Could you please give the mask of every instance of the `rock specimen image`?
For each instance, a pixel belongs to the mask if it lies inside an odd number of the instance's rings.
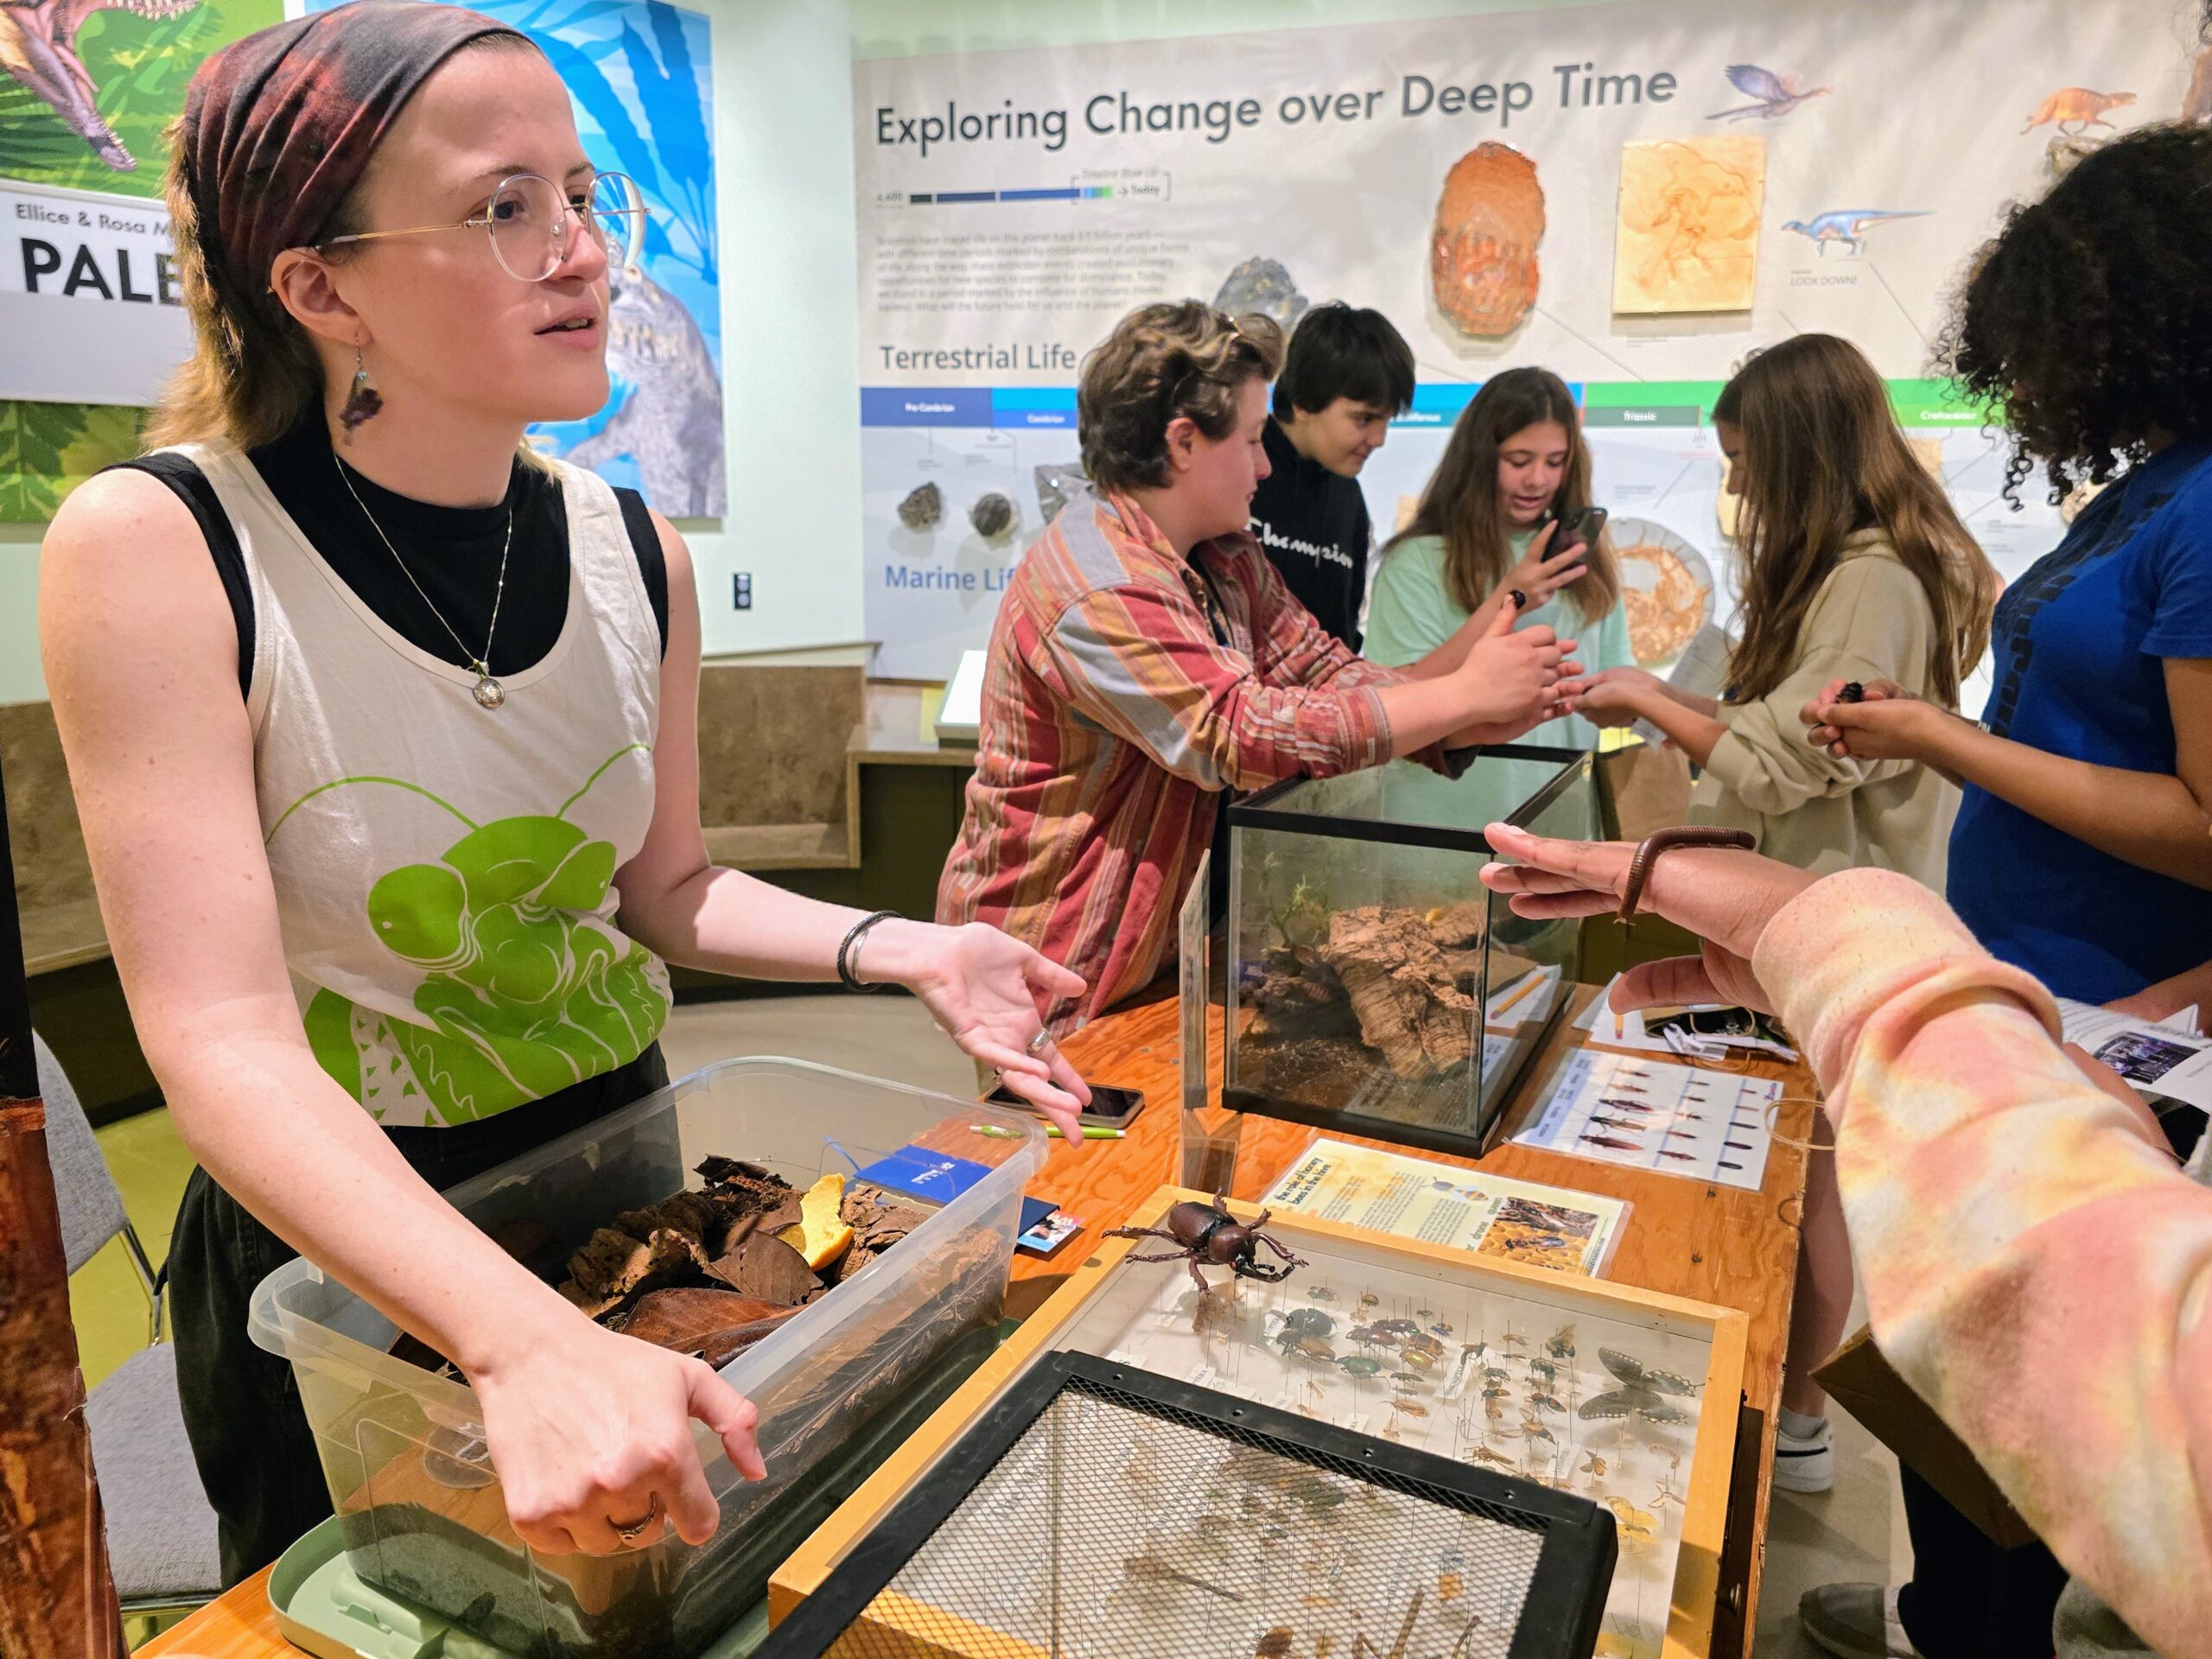
[[[1310,302],[1299,289],[1286,267],[1273,258],[1255,256],[1241,263],[1225,278],[1214,300],[1214,308],[1232,316],[1252,313],[1266,315],[1287,332],[1308,308]]]
[[[1465,335],[1484,339],[1503,336],[1520,325],[1536,300],[1539,286],[1538,245],[1545,229],[1545,201],[1534,161],[1510,145],[1487,141],[1462,156],[1446,175],[1432,232],[1430,257],[1433,293],[1438,308]]]
[[[1034,466],[1033,473],[1042,521],[1048,524],[1062,511],[1072,497],[1089,488],[1089,480],[1077,466],[1049,463]]]
[[[1018,510],[1011,499],[1002,493],[992,492],[979,498],[971,506],[969,515],[969,522],[976,532],[987,539],[995,540],[1008,534],[1017,526],[1019,520]]]
[[[1613,520],[1609,528],[1622,575],[1622,600],[1627,617],[1631,647],[1639,665],[1652,669],[1673,662],[1713,616],[1715,601],[1713,579],[1708,562],[1695,546],[1662,524],[1630,517]],[[1725,493],[1720,499],[1732,505],[1739,499]]]
[[[922,531],[934,528],[942,519],[944,502],[939,486],[932,480],[918,486],[906,495],[898,505],[897,512],[901,524],[910,531]]]

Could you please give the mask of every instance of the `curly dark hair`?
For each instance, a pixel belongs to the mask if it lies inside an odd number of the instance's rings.
[[[2056,504],[2083,480],[2101,484],[2146,454],[2152,437],[2212,432],[2212,126],[2164,124],[2139,129],[2088,154],[2039,200],[2011,207],[2002,229],[1975,257],[1936,350],[1938,365],[1974,402],[2001,412],[2012,442],[2003,493],[2017,506],[2018,485],[2041,464]]]

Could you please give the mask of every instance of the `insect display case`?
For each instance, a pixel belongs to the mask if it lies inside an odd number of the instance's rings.
[[[1580,976],[1580,924],[1528,922],[1480,885],[1479,870],[1492,855],[1483,830],[1501,819],[1550,836],[1591,839],[1602,832],[1602,798],[1593,753],[1509,746],[1485,752],[1456,780],[1407,763],[1323,779],[1294,779],[1230,806],[1228,1046],[1224,1103],[1235,1109],[1465,1155],[1478,1155],[1496,1132],[1513,1084],[1535,1054]]]
[[[1230,1206],[1226,1234],[1184,1205],[1215,1209],[1205,1194],[1167,1187],[1139,1208],[1125,1236],[1112,1237],[771,1580],[771,1617],[786,1618],[977,1424],[1000,1421],[1014,1386],[1049,1353],[1083,1353],[1375,1446],[1426,1454],[1502,1477],[1504,1492],[1585,1498],[1611,1518],[1618,1548],[1596,1638],[1597,1651],[1621,1659],[1682,1659],[1710,1653],[1749,1323],[1741,1313],[1512,1263],[1478,1263],[1459,1251],[1302,1217],[1261,1219],[1248,1205]],[[1268,1615],[1173,1579],[1162,1591],[1148,1562],[1252,1596],[1250,1581],[1217,1575],[1243,1569],[1240,1548],[1213,1553],[1205,1535],[1177,1529],[1193,1515],[1244,1513],[1240,1492],[1181,1477],[1131,1443],[1114,1469],[1154,1512],[1148,1541],[1110,1560],[1093,1550],[1089,1569],[1131,1593],[1212,1600],[1214,1643],[1192,1653],[1273,1652],[1281,1659],[1349,1659],[1361,1639],[1376,1654],[1391,1652],[1417,1589],[1424,1597],[1419,1652],[1450,1653],[1465,1629],[1422,1622],[1455,1606],[1479,1611],[1496,1566],[1468,1554],[1445,1526],[1411,1557],[1421,1568],[1418,1583],[1304,1552],[1321,1566],[1289,1613]],[[995,1587],[1008,1599],[982,1622],[1002,1631],[1034,1615],[1035,1583],[1011,1572],[969,1593],[971,1618]],[[1478,1629],[1456,1652],[1502,1655],[1516,1650]],[[950,1643],[898,1652],[1014,1652]]]
[[[1011,1659],[1333,1653],[1586,1659],[1593,1649],[1616,1550],[1614,1521],[1594,1505],[1430,1454],[1368,1442],[1326,1425],[1088,1356],[1059,1353],[1043,1361],[931,1471],[760,1651],[760,1659],[885,1659],[921,1652]]]

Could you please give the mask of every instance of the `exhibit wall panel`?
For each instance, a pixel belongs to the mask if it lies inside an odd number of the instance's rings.
[[[864,596],[880,674],[938,677],[984,639],[1020,554],[1063,501],[1077,459],[1074,383],[1080,358],[1135,304],[1188,294],[1288,322],[1325,298],[1379,306],[1407,336],[1417,362],[1415,401],[1360,479],[1372,518],[1386,537],[1408,514],[1479,383],[1504,367],[1541,364],[1563,375],[1586,413],[1597,501],[1614,512],[1639,660],[1656,667],[1734,607],[1731,508],[1710,416],[1714,394],[1748,353],[1798,332],[1834,333],[1860,346],[1887,380],[1902,425],[2002,575],[2014,579],[2063,534],[2039,480],[2007,493],[2003,441],[1926,377],[1956,278],[2012,201],[2034,197],[2098,143],[2190,108],[2212,74],[2191,0],[2132,0],[2086,13],[2059,0],[2002,0],[1933,9],[1899,0],[1648,0],[1611,5],[1207,6],[949,3],[915,16],[883,0],[856,0],[854,12]]]

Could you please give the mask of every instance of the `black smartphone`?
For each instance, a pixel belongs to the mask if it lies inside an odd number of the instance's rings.
[[[1128,1127],[1145,1104],[1144,1095],[1139,1090],[1093,1084],[1091,1106],[1078,1116],[1083,1126],[1120,1128]],[[1001,1084],[985,1097],[988,1103],[1006,1106],[1035,1114],[1035,1107]]]
[[[1547,550],[1547,556],[1552,556],[1577,545],[1594,545],[1609,517],[1608,510],[1599,506],[1587,506],[1571,518],[1562,519],[1564,529]]]

